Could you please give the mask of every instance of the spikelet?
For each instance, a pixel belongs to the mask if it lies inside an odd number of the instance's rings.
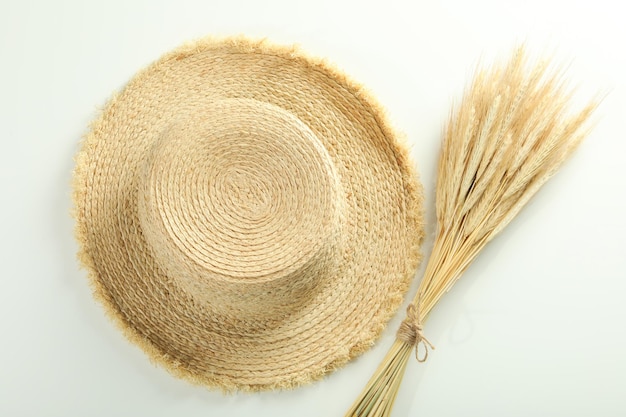
[[[346,416],[389,416],[408,362],[414,349],[427,352],[431,344],[423,337],[421,323],[444,293],[448,291],[486,244],[502,230],[539,189],[559,168],[590,130],[589,118],[597,106],[595,101],[573,115],[567,112],[572,93],[566,88],[562,70],[552,69],[548,61],[529,66],[524,48],[520,46],[506,64],[478,72],[458,108],[454,110],[446,127],[439,161],[436,194],[437,233],[433,249],[417,293],[398,332],[393,346]]]

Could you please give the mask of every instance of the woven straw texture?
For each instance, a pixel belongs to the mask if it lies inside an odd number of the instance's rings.
[[[368,92],[326,63],[294,49],[238,38],[223,40],[201,40],[172,51],[136,75],[121,92],[113,96],[87,134],[78,155],[74,179],[74,203],[81,262],[87,267],[96,296],[129,339],[140,346],[152,359],[176,375],[200,384],[224,389],[257,390],[294,387],[323,376],[370,347],[400,303],[419,262],[419,248],[422,238],[422,191],[405,148]]]

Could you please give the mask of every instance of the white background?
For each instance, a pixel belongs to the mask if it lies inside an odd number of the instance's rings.
[[[394,412],[394,416],[626,416],[626,80],[626,30],[619,1],[386,1],[162,1],[13,1],[0,3],[0,279],[0,416],[342,416],[388,349],[400,319],[398,315],[374,349],[322,381],[295,391],[226,396],[181,382],[150,363],[139,349],[127,342],[92,300],[84,271],[77,267],[69,208],[71,171],[79,140],[99,107],[139,69],[182,42],[209,34],[266,37],[280,43],[298,43],[312,54],[325,56],[369,88],[388,109],[395,124],[408,135],[426,189],[429,237],[423,249],[429,254],[434,226],[434,174],[442,127],[452,102],[458,99],[476,63],[504,55],[519,41],[528,41],[531,51],[552,53],[570,64],[570,74],[584,99],[597,91],[608,93],[599,110],[599,125],[576,154],[498,239],[494,240],[456,286],[435,309],[426,326],[427,335],[437,348],[424,365],[411,360]]]

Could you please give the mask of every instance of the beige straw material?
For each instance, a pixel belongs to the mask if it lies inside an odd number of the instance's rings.
[[[423,234],[422,191],[407,150],[370,94],[324,61],[309,57],[294,47],[278,47],[265,42],[236,38],[223,40],[201,40],[172,51],[136,75],[121,92],[110,100],[85,138],[78,156],[74,179],[74,201],[81,260],[89,272],[97,298],[128,337],[173,374],[203,385],[225,389],[258,390],[295,387],[323,376],[369,348],[399,306],[420,260],[419,249]]]

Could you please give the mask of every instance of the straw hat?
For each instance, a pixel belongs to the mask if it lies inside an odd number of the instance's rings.
[[[175,375],[209,386],[249,390],[291,387],[319,378],[370,347],[400,303],[417,266],[422,235],[422,193],[406,149],[399,142],[378,105],[362,88],[322,61],[308,57],[296,49],[241,39],[203,40],[175,49],[136,75],[123,90],[110,100],[85,138],[77,159],[74,181],[74,202],[81,261],[87,268],[98,299],[129,338]]]

